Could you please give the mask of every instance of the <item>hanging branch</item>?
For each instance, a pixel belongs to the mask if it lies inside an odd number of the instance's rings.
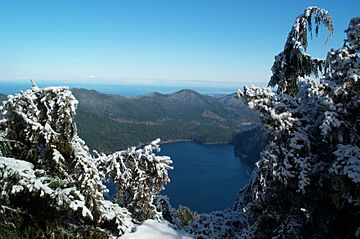
[[[306,53],[308,42],[308,30],[312,38],[312,17],[315,21],[315,34],[318,35],[319,27],[322,23],[326,27],[329,32],[329,34],[325,42],[325,44],[333,33],[333,27],[331,18],[326,10],[315,7],[308,7],[303,14],[298,17],[297,18],[289,34],[284,47],[284,50],[275,57],[275,61],[272,67],[273,74],[269,82],[269,86],[273,87],[278,86],[278,93],[285,93],[293,96],[297,93],[296,80],[299,77],[308,76],[312,74],[318,75],[318,73],[323,71],[324,65],[324,60],[313,58]]]

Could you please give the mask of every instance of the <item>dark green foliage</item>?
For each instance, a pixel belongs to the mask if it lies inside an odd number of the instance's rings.
[[[125,148],[135,145],[139,146],[158,137],[162,139],[162,142],[167,142],[183,140],[191,140],[203,143],[229,143],[235,134],[241,130],[241,123],[258,121],[257,114],[248,108],[241,102],[236,101],[233,95],[225,96],[221,98],[215,98],[199,94],[189,90],[184,90],[168,95],[164,95],[156,93],[141,97],[130,98],[112,95],[105,95],[94,91],[74,89],[74,94],[79,100],[79,109],[77,112],[76,120],[80,136],[85,139],[90,148],[96,148],[103,152],[112,152],[119,148]]]
[[[198,213],[197,213],[193,211],[189,208],[185,206],[180,205],[178,209],[175,212],[175,216],[179,223],[180,228],[183,228],[190,224],[191,222],[199,217]]]
[[[156,137],[162,138],[162,142],[168,142],[182,140],[192,140],[203,143],[228,143],[232,138],[234,133],[232,129],[225,128],[214,125],[195,125],[190,123],[180,122],[171,122],[163,124],[161,127],[149,125],[139,125],[128,123],[119,123],[109,119],[103,118],[91,113],[79,111],[76,120],[78,125],[79,135],[86,141],[90,148],[95,148],[102,152],[112,152],[119,148],[126,148],[135,145],[139,146],[154,139]]]

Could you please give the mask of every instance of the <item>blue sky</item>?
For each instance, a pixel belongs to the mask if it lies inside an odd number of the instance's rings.
[[[327,49],[340,47],[345,36],[343,32],[351,18],[359,14],[360,0],[346,1],[329,0],[325,1],[287,0],[267,1],[213,0],[130,0],[102,1],[46,0],[40,1],[26,0],[0,0],[0,81],[25,79],[48,80],[67,82],[89,82],[119,84],[125,83],[202,85],[218,85],[234,87],[240,84],[266,84],[271,74],[271,67],[275,55],[282,50],[288,33],[296,17],[308,6],[315,5],[327,9],[332,17],[335,28],[335,36],[324,46],[325,35],[311,42],[309,51],[318,57],[325,57]]]

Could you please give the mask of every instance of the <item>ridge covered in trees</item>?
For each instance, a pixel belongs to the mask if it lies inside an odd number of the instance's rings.
[[[202,143],[230,143],[235,135],[242,131],[243,124],[258,123],[258,114],[253,110],[249,109],[246,104],[235,99],[233,94],[220,97],[213,97],[190,90],[183,90],[168,94],[153,93],[138,97],[126,97],[118,95],[102,94],[93,90],[77,89],[71,90],[79,102],[77,113],[75,120],[78,127],[78,133],[87,143],[90,148],[106,152],[113,152],[121,148],[126,148],[135,145],[141,145],[158,137],[164,142],[168,142],[190,140]]]

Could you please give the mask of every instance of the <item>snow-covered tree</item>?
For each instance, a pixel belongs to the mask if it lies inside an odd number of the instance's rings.
[[[312,19],[315,19],[315,33],[317,33],[319,25],[323,24],[332,34],[333,30],[330,16],[325,10],[310,6],[297,18],[287,39],[283,52],[276,56],[269,85],[277,88],[277,93],[271,88],[244,87],[244,91],[239,91],[239,97],[245,98],[249,106],[260,112],[262,121],[269,134],[269,143],[263,151],[249,182],[240,192],[235,204],[233,210],[203,214],[186,227],[186,231],[200,238],[349,238],[360,237],[360,111],[360,17],[352,18],[347,31],[347,39],[344,46],[337,50],[331,50],[325,60],[313,58],[306,53],[308,34],[312,29]],[[312,79],[317,75],[322,75],[318,81]]]
[[[187,232],[199,239],[204,239],[231,238],[246,238],[245,236],[241,237],[241,233],[240,229],[244,223],[245,218],[241,212],[234,210],[227,209],[227,210],[211,212],[212,213],[205,213],[201,214],[195,218],[195,220],[191,221],[189,225],[185,227],[186,232]]]
[[[327,41],[333,32],[333,27],[331,18],[326,10],[315,7],[308,7],[296,20],[291,30],[288,35],[283,51],[276,56],[272,69],[273,74],[269,82],[269,86],[278,86],[278,93],[285,93],[294,96],[297,92],[296,79],[299,77],[304,77],[313,74],[317,75],[324,67],[324,60],[313,58],[309,55],[305,53],[308,45],[308,29],[312,38],[312,21],[315,20],[315,33],[318,34],[320,24],[322,24],[330,31]]]
[[[360,86],[360,17],[353,18],[346,31],[347,39],[344,46],[337,50],[331,50],[325,60],[314,59],[306,54],[307,38],[307,31],[311,29],[311,18],[314,14],[316,30],[321,22],[332,32],[331,20],[326,11],[315,7],[306,8],[304,14],[297,18],[285,45],[284,51],[275,58],[270,86],[277,86],[277,94],[268,88],[245,87],[243,92],[239,92],[240,96],[245,98],[250,106],[260,111],[262,122],[269,131],[270,142],[262,153],[250,183],[242,190],[235,206],[236,210],[244,212],[247,219],[246,227],[242,230],[251,232],[256,238],[351,238],[360,235],[360,122],[359,118]],[[306,76],[322,73],[319,82]]]
[[[103,169],[106,175],[109,175],[110,179],[115,183],[117,191],[115,198],[116,203],[128,209],[132,214],[134,218],[140,221],[150,218],[158,218],[162,216],[157,211],[154,202],[154,198],[160,191],[164,189],[164,185],[169,181],[168,170],[173,168],[171,167],[172,161],[168,156],[157,156],[153,153],[159,150],[159,145],[160,139],[158,139],[141,149],[131,148],[126,151],[120,151],[108,156],[104,155],[99,155],[99,168]]]
[[[39,221],[57,220],[60,225],[67,227],[90,227],[106,235],[120,235],[131,228],[134,223],[150,218],[162,217],[156,211],[153,201],[156,194],[160,192],[168,181],[167,170],[171,168],[172,161],[166,156],[156,156],[153,152],[159,149],[159,139],[141,149],[132,148],[109,155],[101,155],[93,156],[83,140],[78,136],[74,120],[76,107],[78,103],[68,88],[64,87],[58,87],[38,88],[34,83],[32,89],[10,96],[1,108],[2,116],[0,123],[0,196],[1,206],[27,211]],[[114,179],[118,190],[115,202],[106,200],[107,190],[103,183],[110,178]],[[39,206],[45,210],[38,211]]]

